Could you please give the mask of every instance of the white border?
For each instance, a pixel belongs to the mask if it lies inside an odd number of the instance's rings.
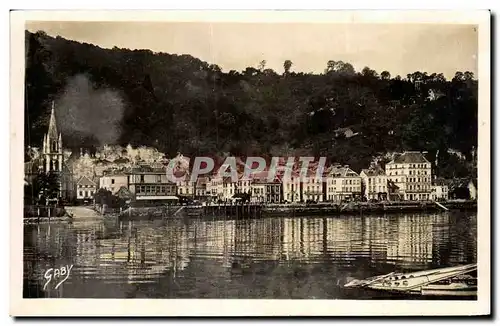
[[[168,12],[120,11],[23,12],[19,11],[11,13],[11,133],[11,171],[11,234],[16,236],[11,237],[11,299],[10,314],[18,316],[40,315],[49,316],[69,316],[73,315],[102,316],[283,316],[329,315],[342,316],[348,315],[361,316],[371,315],[474,315],[490,313],[490,165],[490,46],[490,16],[488,11],[308,11],[237,11],[172,11]],[[154,300],[118,299],[114,300],[82,299],[22,299],[22,192],[23,130],[24,82],[24,20],[110,20],[133,21],[184,21],[293,22],[338,23],[422,23],[479,24],[478,78],[479,82],[479,167],[478,234],[479,293],[477,302],[404,301],[312,300]]]

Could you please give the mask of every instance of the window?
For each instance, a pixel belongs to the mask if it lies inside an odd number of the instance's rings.
[[[85,197],[88,197],[88,191],[85,191]]]
[[[144,175],[140,175],[140,182],[143,183],[145,182],[144,177]]]
[[[83,195],[83,191],[79,191],[79,196],[82,197]]]
[[[111,179],[111,184],[115,184],[115,180],[113,179]]]
[[[156,177],[158,178],[156,178],[158,183],[162,182],[161,181],[161,175],[157,175]]]

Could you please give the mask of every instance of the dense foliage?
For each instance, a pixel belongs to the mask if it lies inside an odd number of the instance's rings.
[[[109,110],[120,114],[117,143],[152,146],[170,156],[180,152],[188,156],[229,152],[234,155],[302,155],[327,156],[330,161],[350,165],[357,170],[368,166],[373,157],[388,152],[407,150],[427,150],[429,158],[433,163],[439,149],[438,171],[444,175],[456,174],[467,175],[472,169],[447,152],[450,148],[462,153],[471,161],[471,152],[477,145],[477,82],[471,72],[457,72],[453,80],[447,80],[439,73],[415,72],[404,77],[393,76],[387,71],[378,73],[367,67],[357,73],[350,64],[333,60],[325,63],[325,71],[321,74],[293,72],[293,57],[283,63],[283,71],[277,72],[267,68],[264,60],[256,68],[250,67],[241,72],[236,71],[222,72],[218,66],[201,61],[188,55],[174,55],[146,50],[105,49],[60,38],[52,38],[41,32],[33,34],[26,31],[26,142],[39,147],[46,129],[52,99],[56,101],[67,92],[69,80],[78,74],[86,76],[95,90],[108,89],[122,96],[123,110]],[[102,145],[96,132],[78,132],[63,133],[64,145],[74,147]],[[350,126],[357,135],[350,137],[337,129]],[[93,125],[91,118],[78,123]],[[94,103],[95,110],[106,111]]]

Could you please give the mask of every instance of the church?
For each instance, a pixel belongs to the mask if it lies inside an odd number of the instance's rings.
[[[65,161],[66,157],[64,150],[63,151],[62,135],[59,131],[57,125],[54,103],[52,103],[51,113],[48,130],[43,139],[42,150],[40,153],[29,162],[25,163],[25,170],[26,182],[30,183],[38,173],[43,172],[47,173],[51,172],[58,174],[59,188],[59,197],[69,202],[75,198],[75,186],[71,171]]]

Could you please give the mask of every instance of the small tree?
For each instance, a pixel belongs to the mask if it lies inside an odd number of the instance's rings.
[[[52,199],[56,199],[59,197],[60,189],[59,181],[59,177],[56,173],[52,172],[44,173],[46,172],[40,172],[35,178],[33,182],[32,188],[33,196],[38,199],[38,204],[46,204],[46,201]]]

